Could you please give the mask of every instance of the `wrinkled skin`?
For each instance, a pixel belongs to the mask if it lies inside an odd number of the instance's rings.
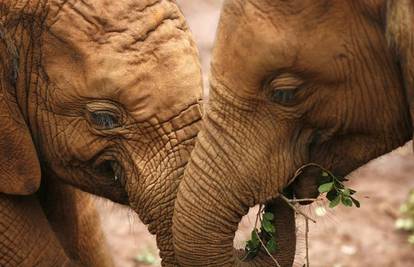
[[[6,267],[23,266],[21,267],[42,266],[114,266],[109,251],[106,245],[106,241],[100,228],[99,216],[96,211],[94,201],[84,193],[64,185],[55,185],[49,183],[47,193],[47,202],[42,196],[40,202],[38,196],[16,196],[0,194],[0,230],[1,236],[0,265]]]
[[[173,232],[176,257],[181,266],[275,266],[274,262],[263,252],[250,262],[241,262],[232,246],[238,223],[252,206],[263,203],[274,208],[276,219],[274,223],[279,235],[280,248],[274,255],[282,266],[292,266],[295,253],[295,237],[294,216],[288,214],[278,198],[298,169],[308,163],[316,163],[332,171],[339,176],[345,176],[368,161],[406,143],[412,136],[409,102],[413,101],[413,80],[412,69],[414,14],[412,1],[391,1],[388,11],[384,0],[331,1],[327,0],[269,1],[227,0],[224,4],[213,54],[210,97],[197,142],[179,189],[173,219]],[[320,172],[309,167],[288,190],[298,197],[315,197]],[[388,27],[391,49],[386,39],[385,13],[388,17]]]
[[[68,258],[64,250],[47,221],[39,204],[35,196],[23,197],[0,194],[0,214],[1,218],[0,231],[2,235],[10,237],[6,244],[2,240],[2,247],[0,261],[1,266],[77,266],[72,260]],[[10,225],[16,225],[17,220],[19,223],[19,227],[10,227]],[[18,236],[14,231],[19,230]]]
[[[170,0],[120,1],[101,0],[97,1],[18,0],[10,1],[0,1],[1,27],[1,53],[2,73],[0,97],[0,138],[0,178],[2,182],[0,192],[6,194],[28,195],[36,192],[42,180],[39,200],[54,230],[58,232],[62,210],[66,200],[75,206],[77,195],[70,189],[62,189],[57,181],[71,185],[85,191],[132,207],[153,234],[157,234],[157,239],[164,265],[175,264],[171,238],[171,219],[176,191],[196,136],[200,119],[201,75],[196,47],[182,15],[175,2]],[[77,208],[68,208],[73,214],[64,219],[68,221],[76,219]],[[72,244],[70,239],[59,241],[63,244]],[[4,243],[4,236],[0,236],[0,244]],[[55,198],[60,203],[54,205]]]

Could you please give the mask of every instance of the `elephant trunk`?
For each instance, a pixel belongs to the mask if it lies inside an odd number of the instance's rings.
[[[239,176],[236,182],[237,173],[232,172],[226,160],[217,160],[220,156],[227,153],[216,153],[221,150],[216,139],[204,129],[200,132],[198,141],[192,155],[191,160],[185,172],[183,180],[180,185],[175,205],[173,221],[173,239],[176,258],[181,266],[277,266],[261,247],[259,254],[251,261],[242,261],[239,256],[241,252],[233,248],[233,240],[240,221],[253,205],[267,203],[266,207],[271,209],[275,216],[273,223],[277,232],[276,237],[279,249],[273,256],[281,266],[292,266],[294,259],[296,240],[294,211],[278,197],[269,202],[270,197],[247,196],[254,191],[248,183],[242,183]],[[223,162],[222,166],[217,166],[217,161]]]

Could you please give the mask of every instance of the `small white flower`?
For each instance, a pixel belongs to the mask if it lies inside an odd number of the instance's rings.
[[[320,207],[316,207],[315,209],[315,213],[318,217],[322,217],[326,215],[327,212],[325,208],[321,206]]]

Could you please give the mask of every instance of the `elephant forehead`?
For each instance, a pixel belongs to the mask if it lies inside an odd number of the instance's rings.
[[[164,0],[157,0],[135,1],[131,0],[111,1],[100,0],[96,1],[55,1],[50,4],[50,11],[46,23],[48,31],[63,42],[82,50],[87,50],[96,49],[103,46],[111,46],[112,49],[121,52],[127,50],[141,50],[141,46],[152,33],[157,32],[159,38],[169,39],[173,35],[177,35],[177,30],[187,30],[184,19],[177,6],[173,2]],[[171,31],[171,27],[161,27],[165,24],[176,27],[175,31]]]
[[[336,59],[351,60],[360,52],[352,50],[367,47],[368,38],[358,38],[359,33],[362,37],[366,30],[374,32],[373,36],[378,35],[376,30],[379,26],[374,23],[367,23],[366,29],[362,28],[361,22],[370,17],[370,13],[366,11],[366,1],[354,1],[358,4],[351,4],[347,1],[288,1],[290,3],[281,4],[286,1],[273,1],[261,0],[257,1],[229,1],[225,4],[220,21],[215,49],[212,62],[213,78],[232,90],[237,90],[236,94],[254,95],[271,73],[298,72],[305,75],[315,77],[330,83],[339,79],[343,80],[346,73],[337,71],[331,66]],[[270,3],[274,4],[270,8]]]
[[[175,42],[170,46],[165,46],[154,52],[160,56],[161,60],[157,57],[152,57],[152,59],[145,62],[140,62],[133,64],[121,61],[118,69],[112,61],[108,61],[108,68],[101,68],[93,75],[89,77],[89,88],[95,88],[97,94],[103,90],[117,94],[115,98],[139,121],[147,120],[151,118],[155,118],[160,121],[164,121],[174,116],[182,110],[198,101],[201,97],[202,91],[202,83],[200,67],[196,57],[196,53],[183,47],[180,49]]]
[[[44,35],[43,64],[50,81],[55,84],[55,103],[63,107],[65,103],[70,107],[70,102],[85,99],[111,99],[120,103],[140,122],[155,117],[160,120],[165,120],[198,100],[201,95],[201,75],[196,48],[176,5],[169,1],[95,1],[91,4],[69,1],[50,17],[48,32]]]
[[[218,29],[212,62],[213,72],[213,78],[221,80],[221,82],[226,83],[228,88],[233,88],[239,92],[236,93],[256,94],[256,90],[263,80],[262,74],[273,70],[275,66],[279,68],[288,67],[292,65],[298,52],[298,39],[296,35],[286,23],[274,23],[276,20],[284,21],[280,15],[276,18],[270,16],[261,8],[266,8],[252,1],[228,1],[224,6]]]
[[[177,40],[163,44],[152,50],[152,52],[137,59],[127,53],[121,54],[106,50],[99,50],[91,52],[87,57],[80,59],[75,58],[61,46],[60,51],[56,53],[57,46],[52,39],[45,37],[49,41],[45,43],[43,55],[43,66],[49,82],[54,85],[55,104],[64,107],[71,106],[70,102],[79,102],[93,100],[109,99],[118,102],[139,121],[143,121],[155,116],[161,120],[165,120],[197,101],[201,97],[202,91],[201,73],[196,50],[187,42]]]
[[[196,51],[186,39],[178,39],[153,47],[148,53],[142,52],[140,56],[135,57],[129,53],[113,53],[103,50],[90,55],[86,61],[85,71],[87,75],[85,79],[86,89],[81,94],[96,98],[101,98],[105,95],[121,103],[137,120],[142,121],[155,116],[160,120],[165,120],[197,101],[201,97],[202,89],[201,71]]]

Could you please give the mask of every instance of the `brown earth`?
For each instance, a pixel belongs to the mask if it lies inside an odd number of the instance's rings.
[[[326,207],[326,203],[316,203],[308,207],[303,208],[309,215],[317,219],[317,224],[310,224],[310,243],[309,247],[310,261],[312,267],[359,267],[363,266],[392,267],[409,267],[414,266],[414,246],[407,244],[407,234],[395,230],[394,223],[397,216],[399,207],[406,197],[410,189],[414,188],[414,156],[411,150],[412,146],[408,145],[378,159],[359,169],[350,176],[350,187],[358,191],[357,195],[362,205],[361,209],[340,207],[333,210],[326,208],[327,212],[325,216],[319,216],[315,210],[319,207]],[[118,267],[129,267],[160,266],[154,237],[149,234],[146,228],[139,220],[132,210],[115,205],[104,200],[98,200],[97,205],[102,217],[103,226],[106,233],[115,262]],[[208,74],[210,55],[221,4],[222,0],[205,0],[201,1],[187,0],[178,0],[188,20],[200,50],[200,54],[204,73]],[[244,219],[234,242],[237,247],[243,247],[254,222],[255,211],[253,208],[249,215]],[[295,266],[303,266],[305,253],[305,246],[303,218],[298,217],[298,246]]]

